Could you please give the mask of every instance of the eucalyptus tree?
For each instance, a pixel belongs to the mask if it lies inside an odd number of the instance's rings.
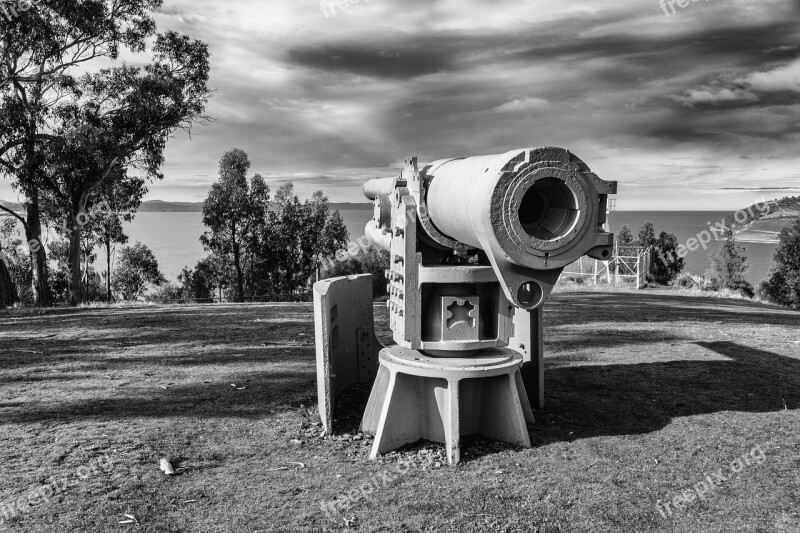
[[[117,59],[122,49],[141,53],[156,30],[151,14],[162,5],[162,0],[51,0],[37,5],[27,2],[28,9],[18,11],[14,17],[0,17],[0,171],[24,197],[25,213],[23,217],[4,205],[0,208],[16,217],[24,228],[30,247],[33,269],[33,283],[38,303],[43,306],[49,303],[46,250],[42,244],[40,203],[42,195],[41,168],[45,163],[44,150],[50,142],[63,141],[68,131],[55,132],[53,110],[68,94],[75,81],[74,71],[87,69],[92,61],[100,59]]]
[[[238,301],[244,296],[245,276],[243,261],[248,244],[252,244],[252,231],[254,227],[255,204],[251,195],[251,188],[248,184],[247,175],[251,165],[248,155],[242,149],[233,149],[222,155],[219,166],[219,180],[213,184],[203,205],[202,223],[210,229],[202,235],[201,242],[205,248],[218,255],[230,257],[235,275],[235,297]],[[261,187],[263,181],[258,174],[254,179],[254,193],[263,194]]]
[[[336,252],[347,245],[348,233],[339,211],[331,212],[328,198],[321,191],[317,191],[304,204],[307,211],[308,223],[304,228],[304,234],[301,240],[301,246],[305,260],[303,274],[306,280],[313,282],[320,279],[322,265],[326,258],[334,257]]]
[[[153,61],[142,68],[126,65],[103,69],[94,74],[87,74],[76,80],[71,90],[72,96],[52,111],[60,122],[58,130],[63,141],[51,143],[46,151],[47,161],[42,173],[42,186],[53,198],[66,222],[65,232],[70,239],[71,303],[81,302],[80,229],[86,216],[103,197],[103,192],[118,181],[121,188],[130,190],[136,187],[136,181],[144,179],[152,181],[164,178],[161,172],[167,140],[178,129],[189,131],[194,124],[205,122],[204,112],[210,93],[207,85],[209,72],[209,52],[206,44],[173,32],[157,35],[153,47]]]
[[[274,215],[272,222],[274,237],[272,248],[277,257],[277,264],[275,270],[278,288],[284,293],[293,293],[307,289],[310,283],[319,278],[321,265],[347,244],[348,232],[338,211],[331,212],[328,198],[319,191],[312,194],[311,198],[301,202],[295,193],[293,184],[289,182],[279,188],[272,203]]]
[[[105,251],[106,275],[106,296],[108,302],[112,301],[112,256],[116,245],[126,244],[129,240],[124,231],[123,224],[133,220],[147,190],[144,178],[131,177],[126,174],[105,182],[99,193],[100,202],[95,204],[97,208],[82,231],[88,234],[88,239],[92,246],[97,245],[103,247]]]

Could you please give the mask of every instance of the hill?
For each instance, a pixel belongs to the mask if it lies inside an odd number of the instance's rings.
[[[168,202],[160,200],[150,200],[142,203],[138,211],[141,212],[202,212],[202,202]]]
[[[775,200],[768,202],[769,210],[763,209],[764,204],[751,205],[739,212],[746,214],[746,219],[742,221],[736,221],[735,214],[725,218],[725,224],[733,228],[736,235],[736,240],[740,242],[771,243],[777,243],[779,234],[782,229],[790,227],[800,218],[800,196]]]
[[[22,212],[24,207],[20,204],[13,202],[9,202],[0,200],[0,204],[1,204],[5,207],[10,209],[16,212]],[[0,211],[0,216],[11,216],[4,211]]]

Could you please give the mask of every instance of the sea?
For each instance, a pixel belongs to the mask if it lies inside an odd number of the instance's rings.
[[[140,212],[125,229],[131,243],[139,241],[148,246],[155,254],[161,270],[169,280],[175,281],[184,266],[192,267],[206,254],[199,240],[205,229],[199,212]],[[657,234],[663,231],[674,233],[680,243],[686,243],[690,238],[695,238],[712,224],[718,223],[732,213],[725,211],[656,212],[620,211],[609,214],[610,231],[617,232],[623,224],[628,225],[636,236],[639,227],[646,221],[653,221]],[[776,245],[767,243],[742,243],[746,250],[750,267],[746,278],[755,285],[768,277]],[[340,210],[352,241],[364,235],[364,226],[372,217],[372,206],[365,204],[363,208]],[[686,273],[703,274],[708,266],[708,254],[720,246],[719,242],[712,242],[707,249],[700,248],[686,257]],[[101,264],[97,264],[99,271],[105,267]]]

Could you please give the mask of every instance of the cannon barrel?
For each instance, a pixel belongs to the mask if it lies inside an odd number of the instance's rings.
[[[594,174],[585,163],[565,149],[553,147],[517,149],[501,154],[439,160],[417,171],[415,159],[407,161],[407,167],[400,177],[369,180],[364,187],[365,196],[376,201],[376,217],[370,228],[375,242],[381,229],[392,227],[388,209],[390,194],[405,186],[416,200],[420,227],[425,237],[435,245],[464,254],[475,249],[483,250],[502,284],[508,298],[515,306],[530,309],[540,306],[549,294],[563,268],[585,255],[602,260],[611,259],[614,236],[602,227],[606,221],[607,195],[616,193],[616,182],[604,181]],[[386,247],[388,243],[384,238],[380,245]]]
[[[613,238],[601,228],[605,222],[607,194],[616,193],[616,183],[601,180],[581,161],[569,152],[558,148],[514,150],[503,154],[437,161],[423,170],[423,179],[427,183],[426,208],[432,224],[444,235],[473,247],[482,249],[499,260],[507,258],[511,263],[524,267],[543,270],[563,267],[588,254],[604,260],[610,257]]]
[[[394,178],[374,178],[365,182],[363,186],[364,195],[371,200],[375,200],[381,195],[387,195],[393,192],[396,179]]]

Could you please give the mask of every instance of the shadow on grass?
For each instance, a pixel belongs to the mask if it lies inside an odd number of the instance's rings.
[[[145,393],[140,388],[127,397],[124,389],[112,397],[74,401],[2,405],[2,422],[21,423],[52,420],[101,419],[124,419],[136,417],[241,417],[259,419],[279,409],[316,404],[316,381],[309,306],[264,309],[257,306],[220,310],[235,311],[236,320],[218,321],[218,307],[182,310],[141,318],[142,325],[175,333],[165,339],[138,332],[127,337],[118,334],[121,325],[105,315],[86,329],[99,335],[76,347],[73,341],[49,341],[40,345],[62,355],[0,356],[0,366],[5,369],[42,368],[53,362],[73,363],[77,374],[131,369],[142,371],[181,369],[191,366],[232,364],[233,374],[225,373],[211,383],[197,383],[160,389],[157,382]],[[591,364],[563,367],[557,357],[546,359],[546,408],[538,412],[531,434],[533,445],[604,435],[624,435],[654,432],[668,425],[674,418],[725,411],[766,412],[800,408],[800,360],[732,342],[703,342],[648,329],[619,329],[592,345],[607,348],[629,345],[646,353],[649,343],[676,341],[689,342],[723,356],[727,360],[686,361],[628,364]],[[746,324],[751,327],[769,324],[799,331],[799,314],[746,302],[644,293],[605,294],[589,293],[559,293],[547,306],[545,315],[548,326],[565,326],[548,346],[563,350],[585,347],[588,341],[578,338],[562,338],[569,326],[598,322],[625,325],[653,322]],[[356,433],[371,387],[359,386],[341,396],[337,417],[343,432]],[[142,355],[113,354],[115,342],[127,347],[154,346],[175,349],[177,353]],[[192,353],[195,344],[241,347]],[[19,380],[15,375],[4,382],[48,380],[49,375]],[[375,313],[385,334],[386,313]],[[245,384],[246,390],[230,388],[230,382]],[[239,362],[253,366],[248,372],[236,367]],[[103,329],[116,331],[103,338]],[[307,322],[297,318],[309,314]]]
[[[546,370],[546,407],[537,413],[537,422],[530,436],[535,445],[605,435],[627,435],[654,432],[668,425],[674,418],[726,411],[761,413],[800,409],[800,360],[730,342],[694,342],[700,346],[726,357],[728,361],[678,361],[659,363],[563,367]]]
[[[262,419],[280,410],[316,404],[316,380],[313,370],[297,370],[262,372],[228,375],[213,383],[200,383],[184,386],[170,386],[165,389],[161,388],[160,381],[152,382],[145,391],[136,390],[139,395],[54,403],[28,403],[0,404],[0,407],[15,407],[3,410],[1,423],[30,423],[56,420],[65,422],[89,419],[102,420],[121,420],[133,418],[155,418],[176,417],[217,418],[236,417]],[[233,388],[232,383],[245,389]]]
[[[304,357],[314,357],[313,326],[308,320],[286,320],[277,324],[248,322],[220,327],[209,325],[207,330],[199,331],[187,326],[187,318],[151,317],[148,324],[137,326],[131,323],[123,328],[118,325],[105,327],[94,323],[86,334],[65,338],[53,338],[52,334],[39,338],[31,338],[14,332],[6,334],[0,343],[0,368],[6,370],[22,370],[56,364],[78,364],[81,370],[113,371],[120,367],[154,364],[165,366],[187,366],[269,361],[296,360],[299,351]],[[155,353],[136,355],[124,354],[129,348],[141,352],[155,349]],[[51,324],[36,324],[39,329],[59,328]],[[121,334],[120,329],[131,329],[128,335]],[[220,348],[208,350],[210,346]],[[238,348],[230,346],[237,343]]]
[[[681,361],[624,365],[610,364],[546,369],[546,406],[536,413],[536,424],[529,426],[532,445],[537,446],[589,437],[643,434],[657,431],[667,426],[674,418],[728,411],[762,413],[800,409],[800,360],[730,342],[695,342],[695,344],[727,357],[728,361]],[[367,384],[349,387],[338,399],[336,423],[341,433],[357,434],[370,389]],[[467,438],[461,447],[466,451],[496,451],[514,448],[500,443],[489,449],[477,436],[475,448]],[[415,443],[405,448],[415,449],[425,443]],[[483,455],[479,452],[472,457]]]
[[[602,331],[588,338],[584,330],[574,335],[568,335],[564,330],[560,331],[559,338],[548,338],[545,330],[546,350],[554,352],[567,352],[585,349],[589,344],[593,350],[607,349],[624,346],[641,346],[661,342],[685,342],[686,338],[671,333],[649,329],[627,329],[615,331]],[[563,358],[570,361],[569,353],[556,356],[549,359]]]

